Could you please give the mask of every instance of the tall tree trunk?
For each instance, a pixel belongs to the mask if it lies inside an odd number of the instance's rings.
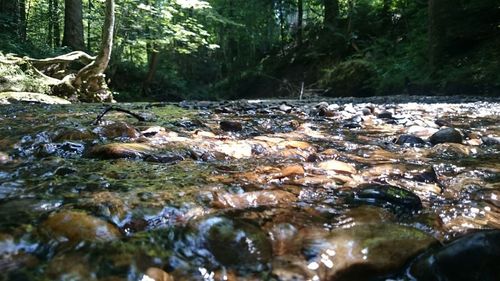
[[[332,30],[337,26],[337,22],[339,14],[339,0],[323,0],[324,6],[324,20],[323,24],[326,29]]]
[[[18,36],[19,34],[19,1],[17,0],[0,0],[0,15],[6,20],[7,24],[7,30],[5,30],[5,32],[14,36]]]
[[[84,38],[83,15],[82,0],[65,0],[65,9],[64,28],[63,45],[71,48],[74,50],[85,50]]]
[[[428,23],[429,35],[429,55],[430,65],[433,70],[444,60],[445,53],[447,41],[447,17],[448,9],[451,8],[449,4],[454,5],[453,1],[449,0],[429,0],[428,9],[429,19]]]
[[[285,51],[284,51],[286,43],[286,37],[285,30],[286,26],[285,17],[284,6],[284,2],[285,1],[281,0],[278,2],[279,8],[278,12],[279,12],[280,32],[281,49],[283,56],[285,53]]]
[[[146,77],[143,83],[143,94],[148,95],[151,91],[150,86],[154,79],[158,66],[160,59],[160,53],[159,51],[153,43],[149,48],[149,52],[148,50],[149,55],[148,72]]]
[[[59,0],[51,0],[53,3],[53,12],[52,16],[53,30],[53,39],[52,41],[55,48],[59,47],[61,43],[61,33],[60,26],[59,7]]]
[[[302,45],[303,39],[303,0],[297,0],[297,33],[296,42],[298,47],[300,47]]]
[[[88,18],[87,25],[87,51],[90,52],[91,52],[91,20],[92,19]],[[90,15],[92,11],[93,6],[91,0],[88,0],[88,10],[87,14]]]
[[[54,21],[53,23],[54,17],[54,11],[53,0],[48,0],[48,32],[47,43],[52,49],[54,46],[53,42],[54,36]]]
[[[73,85],[82,95],[81,99],[89,101],[102,100],[112,100],[112,96],[107,87],[105,79],[104,72],[108,66],[111,55],[113,44],[113,39],[115,23],[115,4],[114,0],[106,0],[105,20],[102,32],[102,38],[100,51],[95,61],[80,70],[77,74],[73,82]]]
[[[18,32],[19,36],[22,41],[26,41],[27,37],[27,27],[26,8],[26,0],[19,0],[19,30]]]

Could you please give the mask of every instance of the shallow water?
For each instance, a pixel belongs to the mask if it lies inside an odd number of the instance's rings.
[[[96,125],[92,124],[104,105],[75,105],[65,106],[20,104],[0,107],[0,280],[351,280],[420,279],[411,273],[419,253],[433,254],[451,241],[477,232],[500,228],[500,154],[499,99],[490,98],[487,102],[465,97],[396,97],[389,103],[385,98],[299,101],[184,102],[180,104],[119,104],[115,106],[148,116],[142,122],[122,112],[111,111]],[[460,143],[431,143],[433,133],[445,128],[453,128],[459,131]]]

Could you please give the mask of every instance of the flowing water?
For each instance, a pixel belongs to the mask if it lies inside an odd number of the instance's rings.
[[[439,280],[498,280],[499,270],[495,264],[500,254],[500,114],[500,99],[490,98],[486,101],[463,97],[395,97],[390,100],[384,98],[290,101],[183,102],[179,104],[117,104],[112,106],[139,114],[140,120],[120,110],[111,110],[97,120],[105,105],[50,105],[21,104],[0,106],[0,280]]]

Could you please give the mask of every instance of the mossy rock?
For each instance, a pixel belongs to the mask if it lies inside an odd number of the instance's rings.
[[[356,60],[351,60],[339,63],[331,69],[327,70],[320,82],[321,82],[322,87],[329,88],[327,95],[332,96],[367,96],[375,94],[375,88],[377,77],[376,67],[371,63],[364,60],[358,59]]]

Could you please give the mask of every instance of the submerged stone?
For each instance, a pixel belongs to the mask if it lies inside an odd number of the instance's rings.
[[[467,146],[461,144],[455,143],[442,143],[435,145],[430,151],[429,156],[433,157],[448,158],[457,158],[466,157],[470,155],[471,153],[471,149]]]
[[[420,230],[400,225],[388,223],[381,224],[362,224],[345,229],[341,228],[325,233],[312,232],[306,235],[303,248],[304,253],[308,260],[308,268],[319,276],[319,280],[333,280],[337,281],[350,280],[363,281],[385,276],[399,269],[413,257],[427,248],[431,244],[436,240]]]
[[[289,192],[281,190],[266,190],[260,191],[247,192],[239,194],[220,194],[214,193],[214,200],[211,204],[218,208],[231,208],[240,209],[253,208],[267,206],[273,206],[289,204],[293,203],[298,199],[295,195]]]
[[[328,160],[318,164],[318,168],[323,169],[329,171],[334,171],[339,173],[354,174],[356,173],[356,169],[352,166],[344,162],[339,161],[335,160]]]
[[[461,133],[457,130],[453,128],[446,128],[438,131],[432,135],[429,139],[430,142],[434,145],[441,143],[457,143],[461,144],[463,141],[463,137]]]
[[[422,204],[420,198],[412,192],[395,186],[378,184],[365,184],[357,187],[353,194],[351,199],[354,204],[366,204],[389,208],[398,210],[409,211],[415,211],[422,208]]]
[[[5,164],[10,162],[11,160],[9,155],[5,153],[0,151],[0,164]]]
[[[153,267],[151,267],[146,270],[145,274],[141,280],[160,281],[172,281],[175,279],[163,270],[159,268]]]
[[[124,122],[114,122],[116,123],[109,124],[97,129],[97,130],[100,134],[102,136],[108,139],[121,138],[137,138],[141,135],[139,131],[132,126]]]
[[[153,148],[148,145],[139,143],[109,143],[111,144],[98,145],[91,147],[87,153],[88,156],[92,158],[108,159],[129,158],[144,158],[152,152]]]
[[[225,217],[211,217],[201,222],[198,228],[200,234],[204,237],[205,245],[215,257],[217,261],[226,266],[244,268],[247,270],[259,270],[263,269],[270,259],[272,254],[272,249],[271,244],[266,235],[260,228],[251,224],[245,222],[233,220]]]
[[[411,266],[410,273],[417,280],[442,280],[465,281],[496,281],[500,276],[500,268],[498,264],[500,260],[500,230],[493,230],[491,231],[483,231],[464,236],[439,249],[431,249],[415,261]]]
[[[77,243],[81,241],[108,241],[118,239],[121,235],[120,231],[113,225],[101,219],[79,211],[69,211],[65,210],[52,214],[41,224],[41,232],[47,235],[48,238],[54,239],[59,242]]]

